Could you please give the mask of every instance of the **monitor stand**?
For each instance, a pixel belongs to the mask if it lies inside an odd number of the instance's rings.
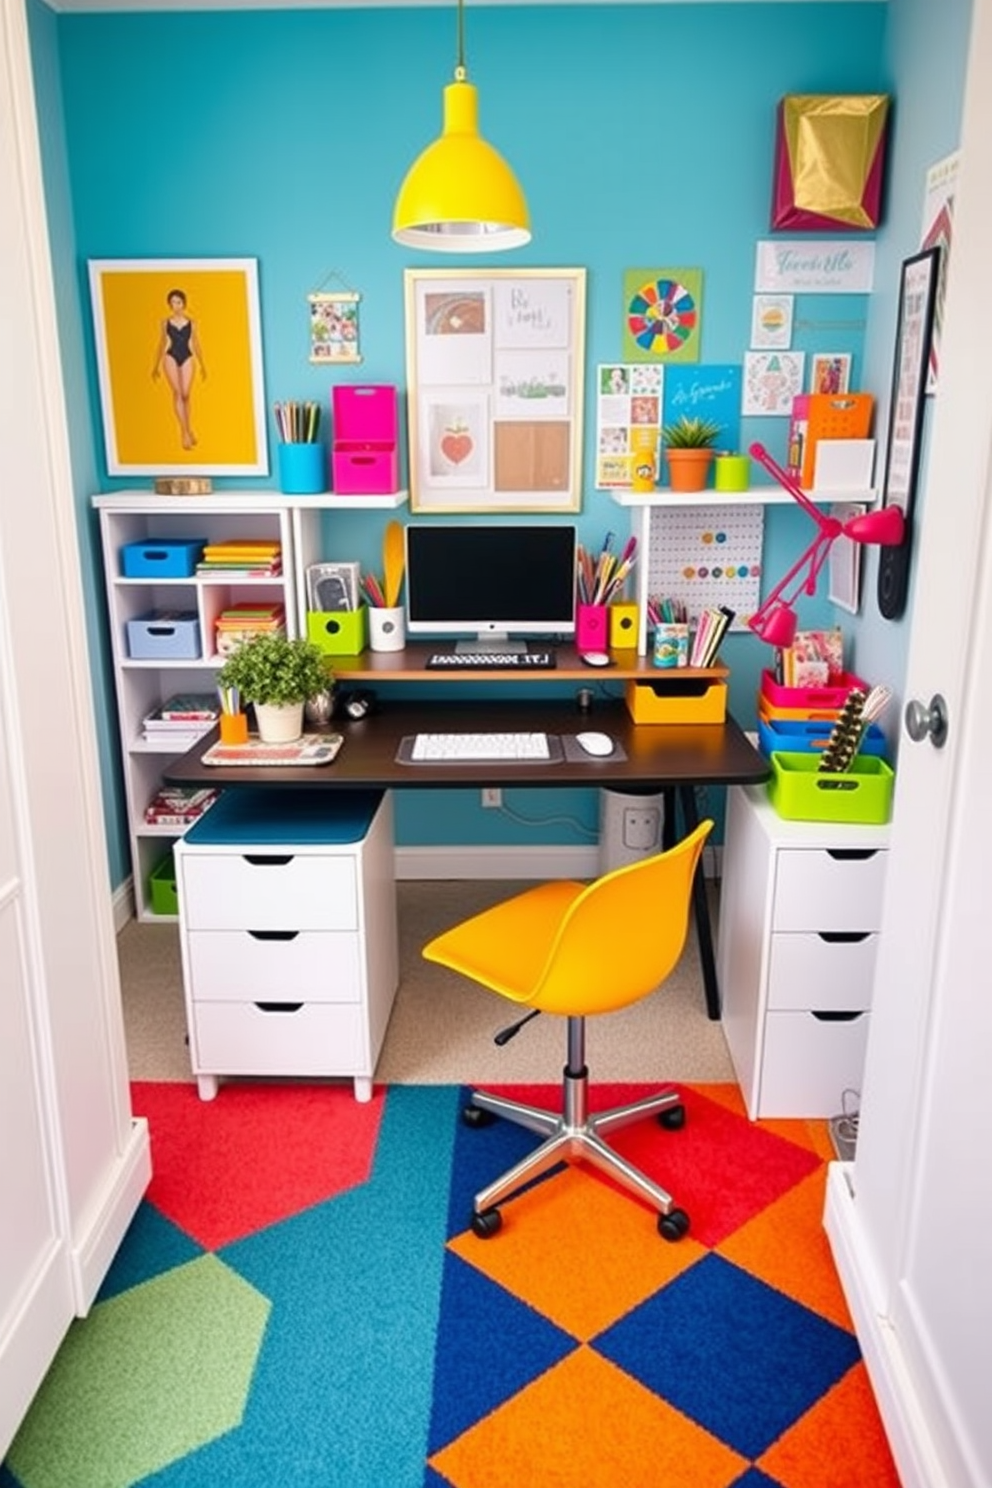
[[[522,654],[528,651],[527,643],[521,640],[511,640],[507,636],[488,633],[470,640],[460,640],[455,643],[454,650],[456,654],[473,654],[481,652],[512,654]]]

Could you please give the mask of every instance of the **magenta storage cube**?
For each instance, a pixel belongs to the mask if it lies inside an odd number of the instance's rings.
[[[398,403],[396,386],[373,384],[365,385],[336,386],[332,388],[332,413],[333,427],[332,460],[333,490],[340,494],[389,494],[398,490]]]
[[[871,689],[864,680],[850,672],[842,673],[836,685],[823,687],[788,687],[777,683],[769,668],[762,671],[761,691],[772,705],[784,707],[821,707],[838,708],[842,707],[851,689],[857,689],[867,693]]]

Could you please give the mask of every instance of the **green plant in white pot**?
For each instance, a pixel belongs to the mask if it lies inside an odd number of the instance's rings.
[[[237,688],[242,701],[253,703],[260,738],[268,742],[286,742],[298,738],[302,732],[304,707],[307,700],[331,687],[333,675],[320,649],[305,638],[289,638],[284,635],[263,633],[244,642],[227,658],[218,675],[218,685],[223,688]]]

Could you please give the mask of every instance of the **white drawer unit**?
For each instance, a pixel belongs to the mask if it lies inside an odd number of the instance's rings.
[[[829,1117],[841,1112],[844,1090],[860,1088],[868,1029],[889,835],[888,826],[790,821],[778,816],[760,787],[732,787],[728,792],[717,959],[724,1032],[750,1117]]]
[[[291,1077],[351,1077],[357,1100],[371,1099],[373,1077],[398,982],[392,797],[386,792],[337,792],[317,788],[232,787],[175,846],[182,960],[191,1061],[201,1099],[214,1098],[220,1076]]]

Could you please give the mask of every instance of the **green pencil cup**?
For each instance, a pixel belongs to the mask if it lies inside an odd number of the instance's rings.
[[[748,490],[750,481],[750,457],[745,454],[718,454],[714,462],[714,488],[719,491],[728,492],[739,492]]]

